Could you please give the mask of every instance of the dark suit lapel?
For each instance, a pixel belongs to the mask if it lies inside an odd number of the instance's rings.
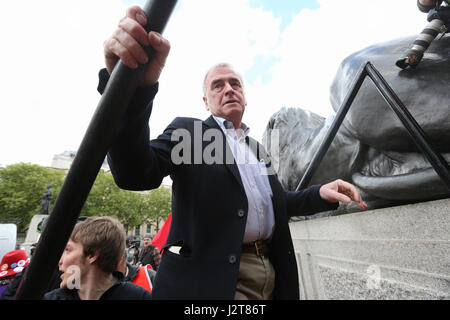
[[[222,160],[225,165],[231,172],[243,189],[243,184],[235,159],[234,159],[232,151],[229,146],[225,135],[219,125],[213,117],[211,116],[205,120],[204,124],[210,128],[219,130],[222,135],[223,142],[222,154],[217,157]]]

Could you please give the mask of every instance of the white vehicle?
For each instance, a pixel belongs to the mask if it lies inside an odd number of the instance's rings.
[[[14,224],[0,224],[0,260],[7,253],[13,250],[15,250],[17,233],[17,226]]]

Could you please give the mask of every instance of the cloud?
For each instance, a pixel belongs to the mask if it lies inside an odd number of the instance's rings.
[[[387,0],[372,1],[350,0],[337,1],[333,0],[319,0],[319,10],[303,10],[298,13],[280,35],[276,48],[272,54],[277,58],[277,62],[270,68],[271,82],[255,84],[250,88],[248,98],[249,104],[256,105],[255,112],[249,111],[250,120],[257,119],[253,127],[259,136],[261,135],[270,116],[282,107],[300,107],[324,116],[330,115],[333,111],[329,99],[329,88],[341,61],[350,54],[372,44],[386,41],[407,35],[419,33],[426,24],[426,16],[418,10],[414,2],[406,0],[391,1]]]
[[[0,97],[1,118],[0,135],[1,164],[7,164],[21,161],[49,165],[54,154],[69,150],[76,150],[82,138],[99,99],[96,89],[97,83],[97,73],[103,63],[103,41],[112,31],[125,8],[120,1],[108,0],[80,0],[75,3],[52,0],[38,1],[28,0],[26,1],[4,1],[0,2],[2,38],[2,54],[0,62],[0,86],[2,93]]]
[[[413,0],[340,0],[319,0],[319,10],[302,10],[286,25],[270,11],[249,6],[246,0],[181,0],[164,33],[173,46],[160,82],[160,88],[150,122],[152,139],[156,137],[175,116],[207,117],[202,100],[202,82],[204,74],[211,65],[224,61],[232,63],[240,72],[250,78],[246,86],[248,105],[244,121],[250,125],[253,137],[260,139],[269,117],[283,106],[303,107],[325,116],[331,112],[328,96],[329,85],[341,60],[351,53],[373,43],[385,41],[408,34],[419,33],[426,23],[426,16],[418,11]],[[103,41],[110,35],[125,12],[126,6],[119,0],[79,0],[75,4],[65,1],[48,0],[40,1],[27,0],[23,1],[1,1],[0,7],[3,17],[0,21],[2,32],[2,49],[0,86],[2,93],[0,97],[1,118],[0,123],[0,164],[4,165],[21,161],[49,165],[54,154],[77,149],[97,105],[100,96],[96,91],[98,70],[103,67]]]
[[[279,39],[279,30],[280,20],[274,17],[273,13],[257,8],[249,8],[245,1],[239,0],[218,1],[214,0],[195,0],[182,2],[181,6],[168,25],[165,35],[170,41],[172,46],[170,55],[160,82],[160,91],[155,102],[155,108],[150,122],[151,128],[151,135],[155,137],[154,132],[160,133],[170,121],[177,116],[184,116],[197,117],[203,119],[209,116],[204,107],[202,99],[202,86],[203,78],[207,70],[213,65],[220,62],[230,62],[240,73],[244,74],[253,67],[255,57],[269,55],[275,49]]]

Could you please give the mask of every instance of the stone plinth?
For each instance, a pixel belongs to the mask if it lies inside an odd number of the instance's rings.
[[[321,218],[290,223],[299,270],[300,288],[301,299],[450,299],[450,198],[434,201]]]

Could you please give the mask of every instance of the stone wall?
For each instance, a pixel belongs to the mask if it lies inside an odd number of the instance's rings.
[[[434,201],[321,218],[292,222],[290,226],[298,263],[301,299],[450,299],[450,198]]]

